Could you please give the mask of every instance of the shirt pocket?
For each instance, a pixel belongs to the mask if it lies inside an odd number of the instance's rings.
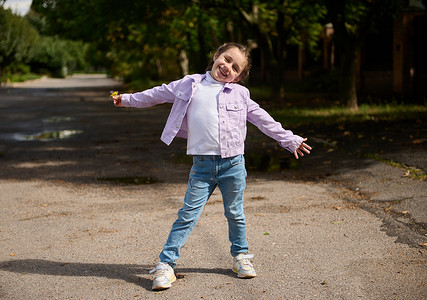
[[[243,123],[244,117],[244,108],[243,103],[233,102],[235,103],[227,103],[226,108],[229,123],[233,126],[239,126]]]
[[[189,101],[189,100],[191,96],[191,90],[187,91],[183,90],[178,90],[175,95],[175,98],[180,100],[183,101],[187,101],[185,102]]]

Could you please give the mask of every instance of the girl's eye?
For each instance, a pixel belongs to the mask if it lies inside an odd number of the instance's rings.
[[[236,67],[233,67],[233,70],[236,72],[238,72]]]
[[[229,60],[226,56],[225,58],[225,61],[228,62],[229,62]]]

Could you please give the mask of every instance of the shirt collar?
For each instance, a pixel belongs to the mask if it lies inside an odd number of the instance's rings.
[[[205,75],[204,80],[206,80],[210,83],[218,84],[222,85],[226,85],[224,84],[226,83],[218,81],[215,79],[210,75],[210,71],[207,71]]]
[[[196,74],[188,76],[193,80],[193,82],[196,84],[200,83],[203,80],[207,77],[207,73],[209,72],[204,73],[206,74]],[[224,89],[231,89],[231,90],[235,88],[236,86],[236,84],[232,83],[225,83],[224,85]]]

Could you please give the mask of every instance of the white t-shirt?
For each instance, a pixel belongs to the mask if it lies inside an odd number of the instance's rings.
[[[205,78],[200,82],[194,95],[188,107],[187,112],[188,137],[187,142],[187,155],[221,155],[219,137],[218,96],[224,85],[224,83],[219,82],[212,78],[208,71]]]

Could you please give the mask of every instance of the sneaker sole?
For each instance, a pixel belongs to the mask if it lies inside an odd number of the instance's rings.
[[[159,284],[155,286],[152,287],[152,290],[162,290],[167,289],[171,287],[172,283],[176,281],[176,276],[173,276],[168,284]]]
[[[246,279],[253,278],[257,276],[256,274],[249,274],[243,275],[239,274],[239,273],[233,266],[233,271],[236,273],[238,278]]]

